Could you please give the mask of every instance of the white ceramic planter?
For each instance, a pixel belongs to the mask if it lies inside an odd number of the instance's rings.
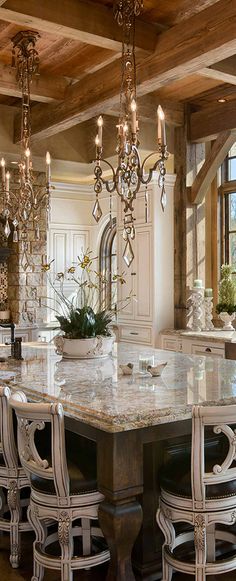
[[[219,315],[219,317],[223,322],[224,323],[223,330],[230,331],[234,331],[234,326],[233,328],[232,322],[235,318],[235,314],[234,312],[231,316],[229,313],[225,312],[221,312]]]
[[[83,339],[68,339],[63,336],[59,335],[54,338],[54,343],[56,347],[57,353],[61,355],[65,358],[87,359],[105,357],[111,353],[113,345],[115,338],[113,335],[109,337],[97,336],[93,338]]]

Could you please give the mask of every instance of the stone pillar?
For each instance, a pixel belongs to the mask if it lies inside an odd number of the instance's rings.
[[[42,255],[46,253],[46,210],[41,208],[39,214],[40,240],[35,240],[35,233],[33,223],[29,221],[29,240],[26,249],[21,241],[18,243],[11,242],[11,254],[8,261],[8,296],[12,319],[16,324],[31,324],[40,323],[45,317],[45,309],[40,306],[40,300],[47,295],[45,273],[41,271]],[[42,189],[45,179],[45,173],[34,172],[35,185],[38,186],[42,184]],[[14,171],[10,175],[14,178]]]

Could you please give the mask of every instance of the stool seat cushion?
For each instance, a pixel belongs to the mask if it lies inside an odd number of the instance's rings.
[[[97,491],[96,468],[94,471],[91,463],[91,469],[88,474],[83,474],[78,465],[74,463],[70,460],[68,460],[68,468],[70,480],[70,494],[73,495]],[[45,494],[56,495],[56,493],[53,480],[42,478],[35,475],[31,475],[31,486],[36,490],[45,493]]]
[[[165,491],[180,497],[188,498],[192,498],[191,481],[191,455],[189,452],[176,454],[174,458],[169,460],[161,470],[160,482],[161,488]],[[223,498],[236,495],[236,480],[223,483],[211,485],[206,487],[206,495],[207,499]],[[205,463],[206,472],[211,472],[214,464],[221,464],[219,457],[219,455],[210,454]]]

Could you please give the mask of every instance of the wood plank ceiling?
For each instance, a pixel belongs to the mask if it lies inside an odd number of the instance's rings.
[[[28,28],[38,30],[41,35],[37,45],[40,59],[40,80],[32,82],[32,98],[35,102],[32,108],[32,137],[35,141],[55,134],[79,123],[87,121],[100,113],[117,115],[119,102],[121,31],[114,21],[112,8],[113,0],[99,0],[87,2],[83,0],[15,0],[0,0],[0,103],[18,107],[20,103],[20,94],[11,65],[11,39],[20,30]],[[190,118],[190,139],[194,141],[206,140],[216,136],[219,131],[236,128],[236,0],[185,0],[144,0],[144,7],[137,26],[136,36],[137,54],[137,78],[140,109],[140,117],[154,121],[157,103],[161,102],[166,109],[168,123],[178,125],[182,123],[184,106]],[[16,114],[15,141],[19,141],[20,113]]]

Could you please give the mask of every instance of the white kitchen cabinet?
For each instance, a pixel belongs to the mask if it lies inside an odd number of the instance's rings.
[[[125,273],[126,283],[119,288],[118,300],[124,300],[131,291],[133,298],[126,308],[121,310],[118,315],[119,340],[156,346],[158,334],[162,328],[171,322],[173,325],[174,307],[173,291],[174,285],[173,221],[173,191],[175,176],[166,176],[167,206],[164,214],[160,204],[160,190],[157,177],[148,185],[148,212],[145,218],[145,186],[140,190],[134,203],[135,213],[135,239],[132,243],[134,254],[134,259],[130,267],[126,267],[123,257],[125,242],[122,235],[123,231],[123,215],[121,202],[119,203],[117,228],[118,234],[118,271]]]
[[[221,337],[221,331],[216,331],[215,333],[214,342],[212,336],[212,332],[208,332],[196,333],[195,337],[193,333],[189,333],[185,331],[173,331],[172,335],[170,330],[167,334],[161,332],[159,344],[160,348],[171,351],[182,352],[187,354],[202,355],[207,356],[225,358],[225,340],[228,337],[223,334]]]

